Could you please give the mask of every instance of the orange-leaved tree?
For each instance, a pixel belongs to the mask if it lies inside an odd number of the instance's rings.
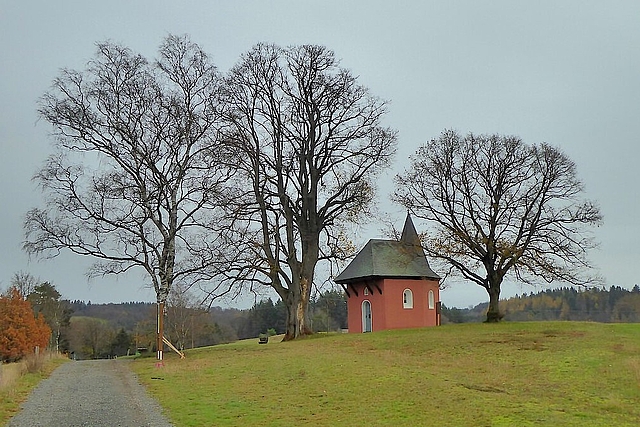
[[[4,294],[0,296],[0,359],[3,361],[16,361],[33,352],[36,347],[45,348],[49,340],[51,330],[45,321],[42,315],[35,317],[31,306],[16,287],[12,287]]]

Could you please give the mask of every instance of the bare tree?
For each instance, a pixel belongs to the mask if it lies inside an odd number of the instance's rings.
[[[108,353],[110,344],[115,333],[112,327],[109,326],[107,320],[91,317],[72,317],[70,324],[70,350],[74,353],[74,357],[87,357],[93,359],[103,357]]]
[[[35,208],[28,212],[25,222],[26,236],[24,248],[28,253],[55,256],[63,249],[97,259],[89,272],[91,276],[122,273],[134,268],[142,268],[156,291],[158,305],[158,358],[162,359],[162,342],[164,305],[175,279],[191,284],[209,278],[209,269],[216,257],[215,233],[210,232],[214,222],[218,191],[230,172],[220,167],[223,154],[218,144],[220,110],[218,102],[219,75],[205,53],[185,36],[168,36],[160,46],[158,60],[150,61],[126,48],[109,42],[97,43],[97,52],[84,71],[64,70],[54,81],[52,89],[42,97],[39,112],[54,128],[56,151],[35,176],[45,195],[47,209]]]
[[[317,263],[345,255],[340,251],[345,240],[344,224],[364,218],[375,195],[373,178],[390,163],[396,147],[396,132],[381,125],[387,104],[372,96],[347,69],[341,68],[333,52],[321,46],[305,45],[284,49],[273,45],[259,44],[242,56],[240,62],[230,71],[225,87],[224,101],[230,128],[226,141],[238,151],[234,164],[238,169],[235,190],[227,204],[231,224],[228,229],[236,234],[235,240],[241,247],[229,261],[228,279],[233,281],[259,283],[270,286],[277,292],[288,308],[285,340],[311,333],[308,306]]]
[[[449,266],[449,273],[456,272],[486,289],[490,297],[487,322],[500,321],[499,298],[502,282],[508,274],[523,282],[533,284],[541,280],[549,283],[558,280],[574,285],[587,285],[597,283],[599,278],[592,274],[586,254],[595,244],[587,227],[598,224],[603,220],[598,208],[593,202],[581,199],[583,185],[578,178],[574,162],[558,149],[547,144],[527,145],[516,136],[484,135],[468,135],[464,137],[453,131],[444,131],[441,136],[423,145],[412,158],[410,168],[396,177],[395,200],[417,217],[427,220],[433,227],[423,242],[428,256]]]
[[[30,295],[40,283],[40,280],[28,272],[21,271],[16,273],[15,272],[11,279],[10,286],[19,290],[22,295],[26,296]]]
[[[167,303],[167,319],[166,323],[169,337],[174,342],[178,349],[193,348],[197,340],[199,341],[202,336],[206,334],[207,328],[213,328],[210,315],[187,286],[181,283],[175,283],[169,295]]]

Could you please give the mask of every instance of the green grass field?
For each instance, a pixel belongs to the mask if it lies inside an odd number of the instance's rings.
[[[640,426],[640,324],[607,324],[564,322],[517,323],[448,325],[434,328],[378,332],[370,334],[319,335],[300,341],[259,345],[257,339],[188,352],[184,361],[168,354],[164,367],[156,367],[154,359],[139,359],[131,364],[141,380],[159,401],[176,426],[439,426]]]

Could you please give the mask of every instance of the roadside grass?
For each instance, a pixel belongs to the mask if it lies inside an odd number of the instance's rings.
[[[342,426],[633,426],[640,425],[640,324],[607,324],[572,322],[544,322],[506,323],[498,324],[467,324],[360,334],[319,335],[299,341],[279,343],[272,337],[267,345],[259,345],[257,339],[189,351],[183,360],[168,354],[163,367],[157,367],[152,359],[138,359],[131,364],[141,381],[158,400],[176,426],[289,426],[293,425]]]
[[[63,363],[68,360],[66,357],[46,354],[39,356],[31,356],[19,362],[0,365],[1,372],[0,377],[0,425],[5,425],[11,417],[15,415],[20,409],[20,404],[26,400],[31,392],[38,384],[41,380],[49,377],[54,370]]]

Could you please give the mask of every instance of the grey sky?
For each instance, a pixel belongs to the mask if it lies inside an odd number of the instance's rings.
[[[153,291],[141,287],[139,276],[87,282],[84,273],[89,261],[68,255],[52,261],[30,261],[20,248],[23,237],[22,223],[24,212],[42,201],[30,178],[50,151],[47,122],[37,121],[36,102],[62,67],[81,69],[94,52],[95,42],[110,39],[152,58],[164,35],[186,33],[209,53],[221,71],[226,71],[253,44],[263,41],[284,45],[310,43],[329,46],[375,95],[391,101],[386,123],[399,130],[399,150],[394,169],[381,181],[381,196],[391,191],[391,176],[408,165],[407,157],[422,143],[450,127],[460,132],[517,134],[527,143],[547,142],[563,149],[577,164],[588,197],[599,202],[606,221],[595,233],[602,246],[590,256],[608,283],[629,288],[640,281],[636,268],[640,259],[640,204],[637,163],[640,153],[640,2],[634,1],[451,1],[226,1],[63,1],[0,0],[0,288],[6,287],[15,272],[23,270],[54,283],[66,298],[97,302],[141,300],[154,301]],[[487,300],[485,291],[474,285],[455,284],[441,294],[447,306],[465,306]],[[358,236],[356,244],[361,247],[368,239],[381,236],[376,230]],[[404,213],[397,207],[390,210],[400,228]],[[509,285],[503,295],[534,290]]]

